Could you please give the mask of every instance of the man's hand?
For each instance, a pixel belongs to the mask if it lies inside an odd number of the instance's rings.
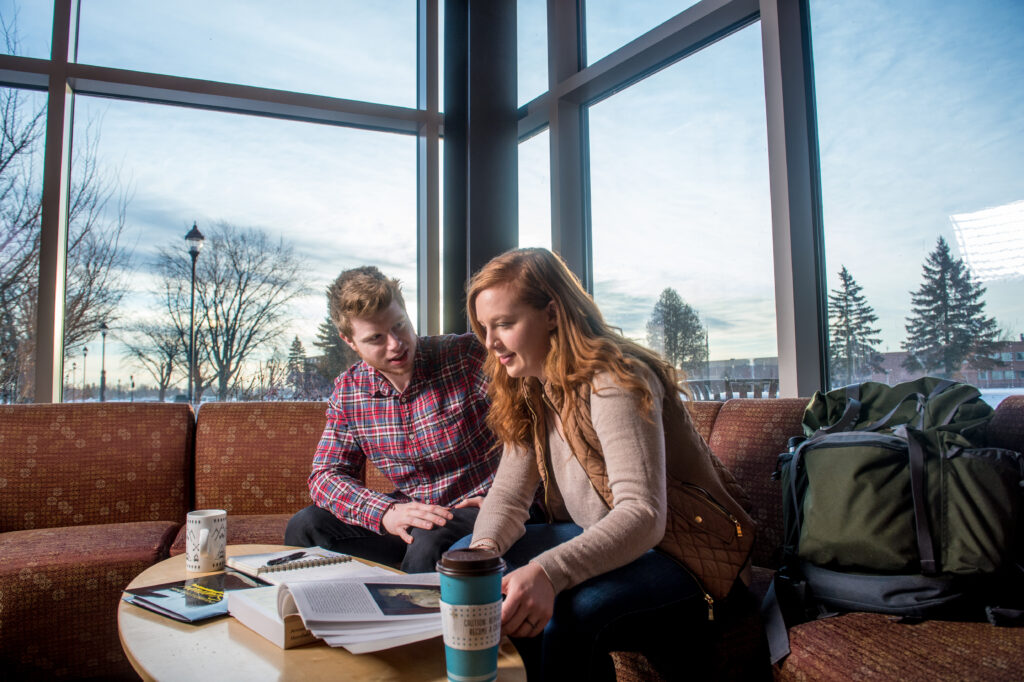
[[[388,533],[399,536],[408,544],[413,543],[413,537],[408,533],[408,528],[415,527],[428,530],[436,526],[442,526],[454,516],[446,507],[415,502],[392,505],[385,513],[382,519],[382,525]]]
[[[502,593],[506,595],[502,608],[502,629],[506,635],[514,637],[531,637],[539,635],[544,629],[552,614],[555,595],[553,586],[543,569],[536,563],[528,564],[505,575],[502,581]]]

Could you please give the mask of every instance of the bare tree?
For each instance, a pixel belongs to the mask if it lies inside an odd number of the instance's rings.
[[[152,376],[156,382],[159,393],[159,400],[164,401],[176,370],[184,369],[186,349],[178,329],[168,325],[149,322],[135,324],[121,340],[127,351],[127,355],[134,363]]]
[[[303,264],[283,239],[273,242],[263,230],[240,228],[222,221],[210,229],[203,252],[197,261],[195,299],[196,334],[197,394],[214,385],[219,399],[225,400],[246,360],[258,350],[276,341],[288,329],[291,302],[308,291]],[[160,248],[157,266],[163,281],[161,298],[170,322],[184,340],[188,339],[189,329],[191,259],[176,245]]]

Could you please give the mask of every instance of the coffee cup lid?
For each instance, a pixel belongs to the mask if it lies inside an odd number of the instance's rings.
[[[505,565],[504,561],[498,553],[490,549],[478,548],[476,549],[459,549],[446,551],[438,562],[436,568],[438,572],[448,575],[477,575],[503,571]]]

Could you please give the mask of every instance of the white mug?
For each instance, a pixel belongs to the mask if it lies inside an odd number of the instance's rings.
[[[223,570],[225,565],[227,530],[227,512],[223,510],[209,509],[192,511],[187,514],[186,529],[186,570],[190,572],[207,572]]]

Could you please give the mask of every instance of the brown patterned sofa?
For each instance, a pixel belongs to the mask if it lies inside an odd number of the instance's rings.
[[[146,566],[184,549],[180,529],[188,508],[227,508],[229,542],[280,543],[288,517],[308,502],[306,481],[312,454],[323,428],[325,403],[205,403],[195,421],[189,405],[124,403],[0,407],[0,679],[133,678],[117,638],[115,612],[122,588]],[[809,680],[832,679],[1011,679],[1024,670],[1024,629],[998,629],[985,624],[930,621],[911,627],[876,614],[852,614],[802,625],[791,630],[792,654],[774,671],[770,668],[759,618],[747,611],[734,618],[719,618],[713,629],[719,636],[696,653],[711,660],[706,678]],[[749,492],[760,531],[754,553],[755,599],[763,592],[777,563],[782,530],[779,489],[769,477],[788,438],[799,433],[804,399],[738,400],[689,403],[698,430]],[[1024,448],[1024,395],[1002,401],[989,431],[994,443],[1017,450]],[[641,656],[615,654],[619,680],[658,680]],[[373,468],[365,475],[371,488],[389,490],[386,480]],[[689,635],[680,632],[681,653]]]
[[[0,679],[112,678],[133,676],[118,640],[115,612],[123,588],[142,570],[167,556],[167,550],[184,519],[190,501],[194,419],[188,404],[109,403],[0,406]]]
[[[699,653],[712,658],[707,679],[766,679],[804,681],[831,680],[1020,680],[1024,670],[1024,628],[998,628],[985,623],[927,621],[914,625],[897,622],[896,618],[879,614],[853,613],[798,625],[790,630],[791,654],[773,669],[769,665],[766,643],[759,619],[743,617],[717,625],[719,637]],[[697,427],[714,452],[736,476],[750,496],[759,532],[753,555],[754,579],[751,588],[755,602],[762,598],[781,557],[782,521],[779,484],[770,480],[777,454],[783,451],[790,436],[800,434],[805,399],[733,399],[724,403],[698,402],[689,404]],[[1024,451],[1024,395],[1008,397],[1001,402],[988,429],[992,445]],[[648,682],[661,679],[640,655],[615,653],[619,681]]]

